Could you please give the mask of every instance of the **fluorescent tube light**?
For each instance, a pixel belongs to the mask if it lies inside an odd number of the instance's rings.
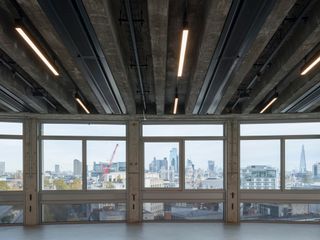
[[[47,59],[37,47],[25,32],[21,27],[16,27],[15,29],[27,43],[38,56],[52,72],[55,76],[59,76],[59,74],[55,68],[50,63]]]
[[[182,76],[184,62],[186,49],[187,44],[188,34],[189,30],[183,30],[181,46],[179,62],[178,72],[177,76],[180,77]]]
[[[315,59],[311,64],[304,68],[304,70],[302,70],[301,75],[304,75],[308,73],[314,66],[320,62],[320,56],[317,56],[319,57]]]
[[[174,105],[173,114],[176,114],[177,113],[178,101],[178,97],[176,96],[174,101]]]
[[[265,112],[277,99],[278,97],[276,94],[272,99],[260,112],[261,113]]]
[[[90,112],[86,107],[82,101],[79,97],[80,96],[76,96],[75,98],[76,100],[79,104],[85,111],[87,114],[90,114]]]

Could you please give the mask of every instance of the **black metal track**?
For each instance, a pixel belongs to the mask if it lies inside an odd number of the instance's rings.
[[[205,77],[204,83],[199,94],[193,113],[196,114],[210,114],[214,113],[220,102],[231,75],[235,73],[252,43],[256,37],[259,31],[273,7],[276,1],[274,0],[263,0],[259,1],[253,0],[234,0],[229,11],[228,15],[219,40]]]
[[[37,0],[60,36],[62,40],[70,52],[82,73],[83,73],[89,84],[106,113],[112,113],[117,114],[126,113],[126,108],[116,84],[96,34],[81,0]]]

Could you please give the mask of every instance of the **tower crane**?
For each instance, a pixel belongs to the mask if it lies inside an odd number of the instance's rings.
[[[112,162],[115,156],[117,149],[119,145],[120,144],[116,144],[116,145],[110,159],[108,164],[107,166],[103,168],[103,174],[108,174],[110,171],[110,167],[111,169]]]

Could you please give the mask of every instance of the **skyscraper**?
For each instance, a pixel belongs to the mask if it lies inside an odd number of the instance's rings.
[[[58,174],[60,173],[60,165],[59,164],[55,164],[55,173]]]
[[[305,152],[304,145],[302,145],[302,148],[300,158],[300,164],[299,173],[302,174],[306,174],[307,168],[306,170],[306,165]]]
[[[178,172],[179,170],[179,160],[177,152],[177,148],[173,148],[170,150],[169,163],[172,167],[173,166],[175,172]]]
[[[82,162],[80,160],[76,159],[74,159],[73,164],[73,175],[76,176],[81,176],[82,174]]]
[[[1,161],[3,162],[0,162],[0,176],[5,174],[5,162]]]

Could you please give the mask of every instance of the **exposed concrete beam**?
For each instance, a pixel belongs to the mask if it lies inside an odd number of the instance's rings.
[[[124,55],[121,48],[120,41],[117,29],[119,24],[118,19],[119,18],[118,13],[113,12],[110,0],[106,1],[100,0],[84,0],[83,3],[85,7],[91,22],[96,33],[102,48],[105,56],[123,100],[126,106],[128,114],[136,114],[136,107],[133,92],[128,75],[128,70],[124,63],[123,57]]]
[[[249,95],[253,96],[242,105],[242,113],[250,113],[280,81],[291,71],[316,44],[318,44],[320,37],[320,1],[316,1],[308,14],[306,15],[308,18],[300,23],[293,32],[291,36],[275,56],[269,69],[261,76],[259,85],[253,89],[252,93]]]
[[[218,41],[226,18],[230,7],[232,2],[231,0],[218,0],[216,1],[208,1],[207,13],[203,15],[205,15],[205,27],[203,33],[201,45],[199,49],[199,53],[194,74],[190,82],[190,88],[188,93],[186,96],[186,105],[185,114],[192,114],[195,105],[200,91],[211,59],[214,53],[215,48]]]
[[[12,59],[26,72],[40,85],[53,97],[70,113],[77,113],[77,109],[74,98],[73,98],[71,89],[68,90],[64,88],[59,77],[54,77],[39,59],[35,55],[32,51],[16,32],[15,33],[14,26],[14,21],[11,17],[9,13],[0,8],[0,48]]]
[[[17,0],[17,1],[34,25],[50,46],[58,57],[66,70],[70,76],[75,82],[79,89],[87,100],[92,103],[98,112],[103,114],[106,113],[96,97],[88,83],[78,68],[76,64],[70,55],[69,52],[60,39],[54,28],[40,6],[37,0],[31,0],[27,1],[21,0]]]
[[[157,114],[164,114],[165,106],[165,93],[166,71],[167,43],[168,22],[169,6],[169,0],[161,0],[163,1],[155,0],[148,0],[148,8],[149,24],[151,43],[153,64],[153,68],[155,88],[155,94],[156,106]]]
[[[318,74],[313,74],[311,75],[309,74],[305,76],[300,76],[293,81],[290,85],[286,87],[284,91],[282,91],[277,100],[272,106],[272,112],[275,113],[279,113],[286,107],[295,100],[320,81],[320,72],[316,73]]]
[[[287,14],[296,1],[297,0],[288,0],[284,1],[276,1],[275,5],[271,13],[266,20],[252,46],[244,58],[237,71],[233,73],[230,80],[226,90],[214,114],[220,114],[224,109],[230,100],[234,95],[237,92],[238,88],[242,82],[265,47]]]
[[[37,98],[32,95],[31,91],[27,90],[26,86],[24,86],[21,80],[16,76],[7,68],[3,66],[2,67],[0,63],[0,84],[14,94],[23,101],[31,107],[31,108],[40,113],[48,113],[48,109],[46,104],[44,102]]]

